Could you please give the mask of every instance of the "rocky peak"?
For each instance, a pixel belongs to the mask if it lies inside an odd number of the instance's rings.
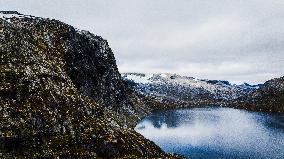
[[[276,92],[280,92],[284,93],[284,77],[282,77],[278,78],[272,79],[264,83],[260,88],[261,90],[265,92],[269,92],[273,91]]]
[[[0,11],[0,13],[5,14],[13,14],[22,15],[16,11]]]
[[[243,108],[255,111],[275,112],[279,113],[283,113],[284,111],[284,77],[279,77],[281,78],[277,78],[266,81],[264,84],[254,86],[252,86],[258,88],[248,94],[241,97],[235,100],[233,104],[234,105],[239,108]]]
[[[55,20],[23,15],[16,12],[9,12],[3,11],[0,20],[0,111],[0,158],[15,158],[19,157],[30,158],[91,158],[102,157],[107,158],[126,157],[130,158],[145,157],[160,157],[165,158],[171,156],[165,153],[153,143],[134,131],[131,127],[127,128],[131,122],[137,120],[141,109],[132,103],[133,95],[127,93],[127,88],[121,78],[116,66],[115,58],[106,40],[86,31],[81,31],[65,23]]]
[[[8,20],[16,18],[30,18],[34,16],[30,16],[18,13],[17,11],[0,11],[0,18],[7,20]]]
[[[125,87],[122,81],[116,65],[114,55],[106,40],[87,31],[79,30],[72,27],[59,21],[23,15],[12,11],[4,12],[5,13],[21,15],[22,17],[14,16],[10,19],[4,18],[4,21],[10,23],[4,25],[10,25],[17,28],[17,32],[21,34],[29,29],[32,33],[30,40],[40,47],[42,51],[48,51],[49,53],[45,58],[52,58],[49,56],[58,56],[57,61],[64,60],[65,62],[62,66],[64,70],[69,76],[73,83],[83,95],[91,97],[96,100],[99,104],[114,110],[119,113],[130,114],[135,115],[133,105],[125,95]]]

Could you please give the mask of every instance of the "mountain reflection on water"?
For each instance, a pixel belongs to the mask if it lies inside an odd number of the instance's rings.
[[[154,142],[167,152],[172,152],[184,155],[193,159],[205,158],[210,159],[229,158],[244,159],[248,158],[255,159],[267,158],[276,159],[284,159],[284,115],[254,112],[229,108],[213,107],[215,108],[205,108],[183,109],[157,111],[145,118],[136,126],[135,130]]]

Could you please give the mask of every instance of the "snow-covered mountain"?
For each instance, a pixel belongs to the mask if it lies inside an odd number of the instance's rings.
[[[218,100],[218,101],[222,100],[231,100],[236,99],[249,93],[259,87],[259,85],[255,85],[253,86],[246,83],[240,85],[232,84],[227,81],[217,80],[197,79],[192,77],[182,76],[175,74],[166,74],[162,73],[158,74],[129,73],[128,73],[122,74],[123,79],[135,88],[135,89],[144,94],[159,97],[163,99],[172,100],[186,101],[207,99]]]

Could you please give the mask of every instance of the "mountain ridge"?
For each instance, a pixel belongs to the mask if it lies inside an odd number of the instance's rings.
[[[259,85],[253,86],[247,84],[241,85],[231,84],[230,82],[222,80],[197,79],[193,77],[183,76],[175,74],[167,74],[161,73],[153,74],[149,74],[137,73],[139,74],[131,73],[122,73],[122,77],[126,80],[131,80],[137,83],[141,87],[146,87],[143,89],[149,89],[144,91],[152,92],[154,88],[163,85],[166,87],[173,85],[176,87],[184,87],[177,91],[177,93],[187,93],[189,97],[190,95],[193,96],[204,94],[210,95],[214,95],[214,98],[219,99],[225,99],[230,98],[234,99],[237,98],[241,95],[251,90],[259,87]],[[191,90],[183,90],[188,88]],[[160,92],[157,89],[156,92]],[[162,89],[164,88],[159,88]]]
[[[184,77],[177,75],[162,75],[149,77],[155,82],[151,85],[142,85],[134,81],[126,80],[118,71],[114,55],[106,40],[87,31],[80,30],[57,20],[24,15],[13,11],[0,11],[0,106],[0,157],[7,158],[23,157],[30,158],[151,158],[181,158],[180,156],[166,153],[153,143],[139,134],[133,129],[138,120],[152,111],[158,109],[215,105],[220,105],[259,111],[283,112],[284,94],[284,77],[271,80],[256,88],[246,84],[242,86],[232,86],[228,81],[210,80],[199,80],[192,77]],[[186,87],[190,84],[194,85],[194,89]],[[185,92],[193,93],[190,97]]]
[[[136,95],[130,91],[122,80],[116,66],[116,61],[107,41],[86,31],[82,31],[57,20],[23,15],[16,12],[7,12],[3,11],[0,18],[0,80],[0,120],[0,157],[9,158],[112,158],[181,158],[175,155],[165,153],[153,143],[134,131],[132,126],[138,119],[149,111],[145,109],[142,103],[135,101]],[[134,104],[133,101],[141,105]]]
[[[281,78],[276,78],[268,81],[263,84],[252,85],[245,83],[238,85],[223,80],[219,80],[197,79],[193,77],[183,76],[175,74],[163,73],[150,74],[136,73],[122,73],[122,77],[137,91],[156,100],[159,106],[167,108],[186,107],[218,105],[228,107],[239,108],[256,111],[278,112],[284,112],[282,102],[283,94],[280,89],[283,89],[283,81],[277,82],[271,82]],[[270,99],[272,95],[270,93],[279,89],[279,91],[273,93],[280,97]],[[156,109],[160,109],[156,106]],[[270,106],[265,106],[266,104]],[[275,104],[275,106],[271,105]]]

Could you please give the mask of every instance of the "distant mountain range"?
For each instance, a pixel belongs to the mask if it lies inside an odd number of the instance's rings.
[[[122,74],[122,78],[132,85],[137,90],[142,93],[154,95],[161,98],[167,99],[188,101],[189,100],[195,100],[205,98],[210,98],[218,100],[229,100],[236,99],[244,95],[246,95],[258,88],[261,85],[250,85],[246,83],[239,85],[231,84],[227,81],[219,80],[215,80],[197,79],[192,77],[182,76],[175,74],[153,74],[131,73]]]
[[[250,109],[260,111],[266,111],[283,112],[283,106],[276,106],[282,104],[281,102],[275,99],[277,101],[278,101],[277,105],[268,108],[269,101],[273,103],[274,100],[268,99],[271,98],[270,93],[279,94],[282,98],[283,92],[283,82],[282,78],[272,80],[265,83],[266,84],[251,85],[247,83],[244,83],[240,85],[232,84],[230,82],[221,80],[217,80],[197,79],[193,77],[182,76],[175,74],[166,74],[162,73],[158,74],[129,73],[123,73],[122,78],[131,86],[136,90],[142,94],[152,97],[157,101],[174,105],[175,108],[179,105],[183,107],[192,106],[200,106],[217,105],[235,107],[239,108]],[[265,106],[260,103],[266,103],[266,106]]]

